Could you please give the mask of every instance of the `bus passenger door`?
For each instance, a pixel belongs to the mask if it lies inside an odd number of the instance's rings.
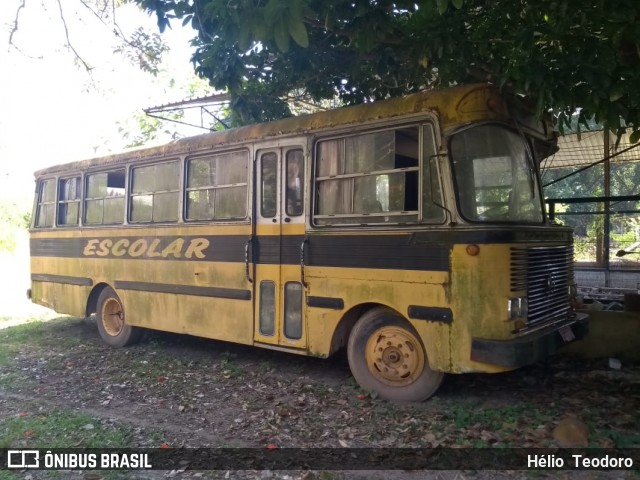
[[[303,318],[304,288],[301,282],[300,250],[305,231],[304,198],[304,159],[303,148],[299,146],[259,150],[256,159],[255,199],[256,235],[254,242],[255,279],[253,283],[255,303],[254,318],[254,342],[305,350],[307,343]]]

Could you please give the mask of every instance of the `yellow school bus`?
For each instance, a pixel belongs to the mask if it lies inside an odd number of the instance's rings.
[[[535,362],[580,334],[585,318],[572,310],[573,260],[572,231],[547,221],[539,178],[539,161],[556,150],[554,133],[545,122],[535,122],[516,98],[505,98],[491,85],[470,85],[435,91],[181,139],[170,144],[50,167],[37,172],[33,219],[30,231],[32,300],[59,312],[82,317],[95,314],[100,335],[109,344],[121,348],[138,340],[144,328],[175,332],[324,358],[345,347],[354,377],[363,388],[390,400],[421,401],[433,395],[445,373],[502,372]]]

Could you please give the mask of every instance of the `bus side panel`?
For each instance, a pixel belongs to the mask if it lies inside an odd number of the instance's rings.
[[[62,314],[66,314],[83,318],[86,316],[86,302],[92,287],[86,286],[73,285],[54,282],[31,281],[31,299],[34,303],[44,306]]]
[[[244,344],[253,344],[253,319],[251,313],[252,302],[247,300],[201,297],[195,296],[121,290],[117,291],[125,306],[128,324],[169,332],[192,335]]]
[[[410,306],[417,306],[433,307],[445,309],[449,307],[446,292],[446,286],[449,276],[447,272],[418,271],[322,267],[307,267],[308,295],[343,300],[345,309],[320,308],[311,306],[307,308],[308,316],[309,350],[311,354],[325,356],[330,352],[332,336],[341,319],[348,310],[362,304],[380,304],[395,310],[412,324],[419,333],[427,351],[431,367],[437,370],[446,371],[450,369],[449,344],[449,325],[443,322],[408,318]]]
[[[84,317],[90,292],[99,284],[109,285],[116,291],[124,305],[127,323],[136,326],[189,334],[241,343],[252,343],[253,321],[251,284],[246,280],[244,258],[244,236],[239,238],[226,236],[206,237],[206,233],[223,230],[222,228],[194,229],[188,233],[200,233],[213,245],[207,250],[197,251],[189,257],[190,237],[186,236],[186,228],[182,227],[182,235],[174,235],[180,231],[161,231],[170,235],[153,235],[156,231],[137,230],[138,235],[112,238],[128,238],[131,245],[143,238],[149,246],[157,238],[161,245],[151,257],[144,254],[132,259],[131,251],[117,250],[101,251],[95,238],[111,238],[92,231],[82,233],[85,238],[73,239],[69,232],[58,232],[54,235],[37,236],[43,240],[32,243],[38,255],[33,255],[31,259],[33,301],[55,309],[56,311]],[[82,287],[60,283],[69,281],[88,284]],[[174,247],[170,247],[176,238],[186,238]],[[55,282],[33,281],[38,278],[49,278]],[[164,247],[174,255],[160,255]],[[57,253],[54,257],[41,255],[46,251]],[[232,230],[244,232],[248,226]],[[194,242],[199,241],[199,234]]]

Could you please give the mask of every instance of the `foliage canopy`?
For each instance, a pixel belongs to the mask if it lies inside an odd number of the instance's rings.
[[[290,114],[285,98],[292,93],[317,101],[337,96],[348,105],[449,84],[488,81],[507,89],[536,98],[540,112],[551,108],[564,125],[578,109],[583,125],[591,117],[617,131],[626,126],[635,129],[634,142],[640,138],[640,4],[635,0],[540,0],[533,2],[522,0],[339,0],[329,2],[317,0],[133,0],[156,14],[161,31],[178,18],[197,29],[193,59],[197,74],[210,80],[212,86],[230,91],[236,123],[247,123],[278,118]]]

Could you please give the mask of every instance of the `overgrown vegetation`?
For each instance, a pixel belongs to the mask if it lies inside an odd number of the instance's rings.
[[[14,203],[5,202],[7,203],[0,203],[0,253],[4,252],[13,253],[17,245],[19,235],[24,233],[29,226],[31,213],[23,210]]]

